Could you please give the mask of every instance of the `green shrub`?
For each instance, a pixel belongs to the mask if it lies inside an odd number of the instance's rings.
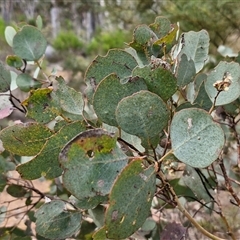
[[[120,48],[124,47],[124,42],[126,42],[130,39],[129,34],[121,30],[114,30],[116,31],[106,32],[101,32],[96,35],[91,41],[88,45],[87,49],[87,53],[89,54],[102,53],[106,53],[109,49],[114,48]]]
[[[5,24],[4,20],[1,18],[0,19],[0,35],[1,39],[4,38],[4,34],[5,28],[6,27]]]
[[[81,40],[79,40],[79,39],[74,32],[70,31],[63,31],[58,34],[58,35],[55,39],[53,43],[53,47],[58,50],[62,51],[69,50],[80,50],[83,46],[83,44]]]

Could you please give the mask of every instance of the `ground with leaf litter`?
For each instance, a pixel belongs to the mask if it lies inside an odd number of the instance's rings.
[[[28,227],[28,222],[26,222],[27,217],[25,215],[27,208],[25,204],[26,198],[18,199],[11,196],[5,191],[4,191],[0,193],[0,206],[5,206],[8,208],[7,219],[3,222],[0,224],[0,228],[4,226],[5,227],[10,227],[17,226],[18,228],[26,230]],[[33,180],[31,186],[43,193],[48,192],[50,187],[51,181],[41,180]],[[15,179],[20,179],[20,178],[19,174],[15,171],[10,171],[8,175]],[[33,193],[33,197],[34,196],[40,196],[35,193]],[[32,198],[34,201],[34,197]],[[18,181],[22,182],[21,180]],[[29,206],[28,209],[30,208]]]

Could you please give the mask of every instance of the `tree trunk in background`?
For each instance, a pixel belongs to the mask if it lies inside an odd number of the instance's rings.
[[[78,11],[78,5],[76,1],[72,1],[71,4],[71,11],[73,22],[73,26],[75,31],[78,36],[80,35],[82,26],[81,25],[80,13]]]
[[[93,24],[92,25],[93,21],[92,17],[93,19],[92,12],[90,11],[86,11],[88,12],[83,13],[83,25],[86,31],[86,40],[88,41],[90,40],[92,35],[94,31],[95,30]]]
[[[37,0],[20,0],[16,1],[18,4],[20,8],[25,15],[27,19],[27,20],[31,20],[35,18],[35,10],[37,6],[39,3],[39,1]]]
[[[100,0],[99,2],[100,6],[100,10],[101,8],[102,10],[98,15],[99,26],[103,29],[107,30],[111,29],[112,25],[110,18],[110,13],[108,10],[107,12],[105,0]]]
[[[12,0],[1,0],[1,11],[2,17],[5,23],[8,24],[10,23],[12,15],[13,5]]]
[[[60,21],[60,14],[61,10],[58,6],[56,1],[54,0],[52,0],[51,3],[52,3],[52,7],[50,11],[51,18],[52,34],[53,38],[57,38],[56,37],[59,32],[61,28]]]

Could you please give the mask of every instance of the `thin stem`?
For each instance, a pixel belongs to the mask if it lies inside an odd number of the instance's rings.
[[[153,151],[155,161],[157,162],[158,158],[157,160],[157,155],[154,147],[151,145],[151,147]]]
[[[168,134],[166,131],[165,134],[167,138],[166,139],[166,143],[164,147],[163,155],[165,155],[167,151],[170,141],[170,133],[169,135],[170,129],[170,124],[168,124]]]
[[[212,106],[209,111],[209,114],[211,114],[215,107],[217,98],[219,95],[221,91],[218,91],[214,99],[213,105]]]
[[[208,237],[213,240],[225,240],[223,239],[218,237],[212,234],[205,229],[197,222],[195,220],[189,213],[181,204],[174,190],[171,185],[167,183],[164,179],[164,176],[162,172],[157,173],[159,174],[159,175],[163,182],[164,181],[170,192],[173,197],[173,199],[176,204],[178,208],[188,219],[192,224],[192,225],[196,227],[197,231],[198,230],[204,235]]]
[[[167,152],[163,157],[162,155],[162,158],[158,160],[158,163],[161,163],[164,159],[165,158],[171,154],[173,153],[173,149],[171,149],[171,150]]]
[[[239,120],[239,118],[236,122],[235,119],[237,118],[233,119],[233,124],[234,122],[233,126],[234,134],[237,142],[238,156],[238,167],[240,167],[240,140],[236,127]]]
[[[40,195],[41,199],[45,197],[45,194],[40,191],[32,186],[28,186],[24,184],[26,183],[23,181],[23,184],[19,184],[20,182],[18,181],[22,179],[17,179],[9,177],[8,179],[14,180],[18,182],[16,183],[20,186],[22,186],[22,187],[30,190],[33,191],[39,195]],[[7,185],[12,185],[12,184],[9,180],[9,184]]]
[[[200,211],[203,207],[206,207],[202,204],[195,212],[192,217],[195,218],[193,217],[197,217],[196,216]],[[191,226],[191,222],[189,220],[188,226],[186,228],[186,233],[187,231]],[[200,201],[200,203],[201,203],[201,202]]]
[[[181,204],[179,201],[178,197],[177,196],[171,186],[170,185],[170,190],[173,196],[174,196],[174,200],[177,204],[178,208],[188,219],[196,228],[198,230],[203,234],[208,237],[214,240],[225,240],[223,239],[218,237],[212,234],[205,229],[200,225],[195,220]]]
[[[219,164],[221,169],[221,170],[223,174],[223,176],[225,180],[226,187],[227,189],[235,200],[239,208],[240,206],[240,200],[234,191],[227,175],[227,174],[222,158]]]
[[[223,239],[218,237],[212,234],[205,229],[195,221],[195,220],[181,204],[178,199],[176,195],[175,196],[175,200],[177,204],[178,208],[188,219],[196,228],[198,230],[203,234],[208,237],[214,240],[225,240]]]
[[[15,225],[11,230],[11,231],[15,231],[14,230],[19,224],[21,222],[28,212],[29,212],[41,201],[42,197],[41,195],[40,197],[37,202],[36,202],[28,209],[27,210],[21,218],[18,223],[18,224]]]
[[[40,63],[37,61],[36,63],[40,70],[42,70],[41,63]]]
[[[19,210],[23,208],[27,208],[29,206],[24,205],[22,206],[10,209],[9,211],[8,209],[5,211],[1,211],[1,215],[3,213],[8,213],[14,211]],[[17,214],[19,214],[18,212]],[[15,213],[14,215],[16,215]],[[17,200],[18,200],[18,199],[17,198]]]
[[[25,113],[27,112],[26,108],[22,105],[20,100],[13,95],[11,91],[12,90],[8,90],[10,91],[9,97],[9,101],[12,103],[13,107],[14,107],[20,111],[20,112]],[[19,104],[20,105],[21,105],[22,109],[19,107],[14,103],[13,99],[17,101]]]
[[[216,213],[216,214],[220,214],[219,211],[216,210],[212,208],[207,205],[209,202],[205,203],[201,202],[201,200],[199,200],[196,198],[189,196],[182,195],[182,198],[183,197],[187,199],[188,199],[188,198],[198,202],[201,206],[206,208]],[[180,197],[181,197],[181,196],[177,196]]]
[[[229,181],[230,181],[238,185],[240,185],[240,182],[232,178],[228,177]],[[215,173],[216,174],[221,175],[219,176],[223,176],[223,174],[219,172],[214,170]],[[211,171],[213,171],[212,169],[208,169]]]
[[[45,198],[45,197],[44,193],[43,193],[37,189],[33,187],[23,186],[23,187],[33,191],[38,194],[40,195],[41,199],[44,198]]]
[[[232,239],[235,240],[236,240],[235,236],[233,234],[230,226],[227,220],[222,211],[221,201],[220,203],[218,193],[217,195],[217,203],[219,210],[219,214],[226,226],[227,227],[228,235],[231,236]]]

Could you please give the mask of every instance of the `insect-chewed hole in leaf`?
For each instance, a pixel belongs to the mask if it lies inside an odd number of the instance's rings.
[[[88,150],[86,153],[89,158],[93,158],[94,157],[94,153],[93,150]]]
[[[216,81],[213,85],[219,92],[222,91],[228,91],[229,87],[230,86],[232,82],[232,78],[231,73],[227,72],[225,72],[222,80]]]
[[[44,103],[43,105],[43,109],[45,109],[50,105],[48,103]]]
[[[137,76],[133,76],[135,77],[129,77],[128,82],[135,82],[140,79],[139,78],[138,76]]]
[[[100,144],[97,148],[100,153],[102,149],[103,149],[105,148],[101,145]]]

